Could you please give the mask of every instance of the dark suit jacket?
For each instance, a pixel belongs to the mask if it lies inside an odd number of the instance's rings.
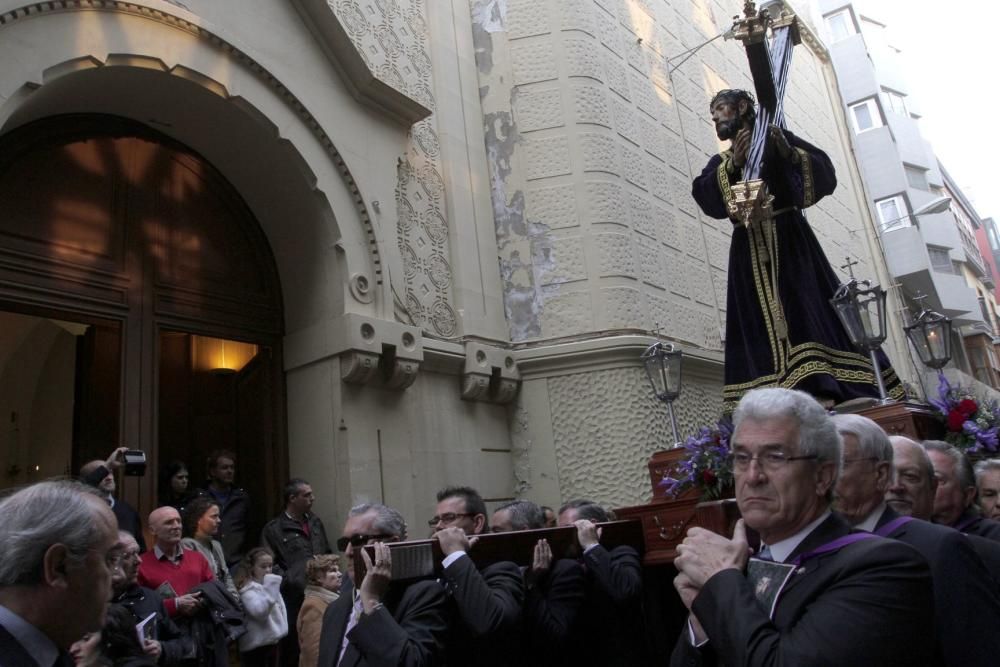
[[[909,544],[924,556],[930,565],[933,583],[937,639],[936,656],[939,664],[956,666],[994,665],[1000,653],[1000,598],[995,587],[985,584],[993,579],[966,536],[950,528],[918,520],[912,520],[889,533],[887,537]],[[887,508],[877,523],[876,530],[899,516],[893,509]]]
[[[992,540],[976,535],[966,535],[966,537],[990,573],[993,580],[997,585],[999,591],[1000,589],[1000,542]]]
[[[585,595],[571,648],[577,665],[592,663],[608,667],[637,667],[651,663],[645,653],[645,638],[642,602],[642,570],[639,555],[631,546],[618,546],[609,551],[598,544],[583,555],[582,562],[585,572]],[[657,659],[655,664],[661,664],[663,659]],[[600,637],[601,641],[595,642],[594,637]]]
[[[976,516],[967,510],[958,520],[953,527],[962,532],[971,535],[976,535],[988,539],[996,541],[1000,541],[1000,522],[994,521],[980,516]]]
[[[758,603],[744,573],[726,569],[709,578],[691,606],[711,641],[702,648],[692,647],[685,627],[674,649],[671,665],[794,665],[801,667],[816,665],[906,665],[910,667],[933,664],[933,591],[929,568],[925,559],[906,543],[875,537],[855,542],[839,550],[807,559],[791,578],[778,602],[773,622]],[[832,515],[806,537],[790,557],[805,554],[854,531],[838,515]]]
[[[20,643],[16,638],[7,631],[3,625],[0,625],[0,664],[4,667],[40,667],[32,656]]]
[[[520,569],[513,562],[502,562],[491,565],[479,572],[468,556],[459,558],[443,570],[441,581],[448,596],[451,633],[447,642],[448,663],[453,665],[488,666],[501,667],[515,663],[515,649],[520,640],[519,634],[525,591]]]
[[[363,615],[348,634],[349,643],[341,667],[420,667],[441,664],[444,640],[448,629],[445,591],[437,581],[423,580],[406,585],[399,583],[392,584],[381,608],[369,616]],[[339,598],[328,606],[323,618],[318,661],[319,667],[336,667],[341,644],[353,608],[354,586],[350,578],[345,576]]]
[[[150,614],[155,613],[156,638],[161,644],[161,654],[158,664],[164,667],[170,667],[181,664],[183,660],[195,657],[198,649],[191,638],[183,634],[167,613],[161,597],[156,591],[134,584],[112,599],[112,603],[122,606],[129,610],[137,623],[147,618]]]
[[[555,561],[547,575],[534,585],[528,588],[524,613],[524,631],[526,640],[521,647],[523,651],[521,664],[553,667],[562,665],[580,667],[573,662],[574,658],[569,649],[573,639],[579,612],[585,597],[585,582],[583,568],[575,560],[560,559]]]

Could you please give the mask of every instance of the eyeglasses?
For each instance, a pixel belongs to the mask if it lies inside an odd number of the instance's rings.
[[[371,535],[361,534],[357,534],[350,536],[343,536],[337,540],[336,545],[340,552],[345,552],[349,545],[356,548],[369,544],[370,542],[379,540],[386,541],[395,539],[394,535],[380,534]]]
[[[460,517],[470,517],[475,516],[475,513],[467,512],[462,513],[446,513],[432,517],[428,522],[429,526],[434,527],[439,523],[443,523],[447,524],[455,521]]]
[[[779,450],[769,450],[755,456],[751,456],[748,452],[736,452],[732,454],[732,462],[735,471],[743,472],[749,469],[752,460],[757,460],[759,466],[768,472],[775,472],[781,469],[789,462],[803,460],[814,460],[818,459],[818,455],[799,456],[788,456],[783,452]]]

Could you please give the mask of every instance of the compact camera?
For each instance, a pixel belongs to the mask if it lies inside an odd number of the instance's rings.
[[[127,476],[144,476],[147,464],[145,453],[141,450],[127,449],[122,455],[124,462],[123,474]]]

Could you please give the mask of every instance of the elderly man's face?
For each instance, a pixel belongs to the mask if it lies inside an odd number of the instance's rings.
[[[162,548],[166,546],[171,547],[179,543],[182,533],[182,526],[180,516],[176,509],[169,507],[161,507],[154,511],[150,516],[150,528],[157,542]]]
[[[107,505],[98,497],[92,497],[87,500],[95,506],[94,518],[97,540],[81,563],[69,561],[65,570],[66,610],[65,625],[66,635],[75,639],[82,637],[86,633],[99,631],[104,624],[108,604],[112,595],[112,574],[119,552],[117,521]]]
[[[853,525],[860,523],[882,502],[890,479],[890,462],[877,462],[874,457],[866,457],[861,453],[859,439],[852,433],[842,433],[843,450],[842,457],[843,467],[835,488],[835,508]]]
[[[915,443],[894,440],[892,444],[894,452],[893,460],[894,472],[893,480],[885,496],[888,505],[899,514],[930,521],[933,509],[936,482],[932,471],[925,466],[921,452],[922,448]]]
[[[123,587],[135,584],[137,580],[137,574],[140,561],[140,552],[138,544],[134,538],[130,536],[120,536],[120,544],[122,548],[121,555],[122,559],[121,564],[124,577]]]
[[[960,484],[954,462],[951,457],[944,453],[929,449],[927,453],[934,467],[934,473],[938,483],[934,499],[932,521],[945,525],[953,525],[972,502],[975,488],[963,488]]]
[[[978,487],[980,506],[985,517],[996,520],[1000,518],[1000,470],[996,469],[988,469],[979,476],[978,483]]]
[[[792,460],[772,469],[762,464],[760,459],[754,458],[745,471],[735,471],[736,498],[746,525],[758,531],[764,543],[771,544],[793,535],[821,515],[827,506],[825,495],[834,482],[836,468],[832,462],[818,464],[812,460]],[[732,440],[734,452],[744,452],[754,457],[773,451],[783,453],[786,458],[801,456],[799,446],[799,427],[795,420],[787,417],[761,420],[743,419],[734,434]]]
[[[348,517],[342,533],[342,539],[353,540],[364,536],[363,544],[368,545],[377,542],[386,542],[398,540],[398,536],[382,535],[378,533],[375,526],[378,516],[377,512],[373,510],[363,514]],[[355,578],[354,567],[354,555],[356,548],[360,550],[361,546],[355,547],[353,542],[349,542],[344,551],[347,572],[356,585],[361,585]]]

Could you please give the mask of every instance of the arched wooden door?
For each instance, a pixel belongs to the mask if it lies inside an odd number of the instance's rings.
[[[126,481],[126,494],[144,513],[155,505],[156,469],[175,457],[187,461],[195,483],[204,479],[204,459],[212,447],[233,448],[239,457],[237,481],[254,496],[259,521],[274,510],[287,469],[281,354],[282,312],[280,287],[275,264],[264,234],[241,197],[220,173],[194,151],[141,124],[111,116],[77,115],[47,118],[0,136],[0,309],[85,324],[76,346],[76,383],[71,468],[91,458],[103,458],[118,443],[145,450],[151,465],[146,477]],[[210,348],[227,342],[245,353],[237,370],[223,371],[211,359]]]

